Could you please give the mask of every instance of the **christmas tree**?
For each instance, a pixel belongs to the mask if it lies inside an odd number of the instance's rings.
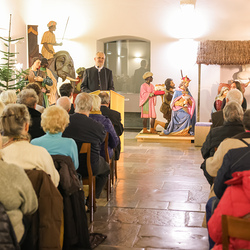
[[[23,37],[14,39],[11,38],[11,15],[10,13],[9,33],[8,38],[6,38],[0,37],[0,39],[4,44],[7,48],[7,51],[4,51],[0,50],[0,51],[3,55],[2,59],[3,63],[0,64],[0,87],[5,90],[9,89],[13,89],[20,90],[25,86],[27,81],[25,79],[26,72],[22,70],[18,70],[16,67],[16,60],[15,56],[19,53],[18,52],[12,53],[14,52],[10,52],[10,48],[11,44],[18,42],[20,40],[24,39]]]

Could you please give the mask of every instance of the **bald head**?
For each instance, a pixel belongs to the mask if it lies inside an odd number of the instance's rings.
[[[226,97],[226,103],[231,102],[229,101],[234,101],[240,104],[241,105],[243,101],[243,96],[241,92],[242,91],[240,91],[237,89],[233,89],[229,91]]]
[[[70,99],[66,96],[63,96],[61,97],[57,100],[56,105],[60,106],[68,112],[70,111],[71,107],[71,103]]]

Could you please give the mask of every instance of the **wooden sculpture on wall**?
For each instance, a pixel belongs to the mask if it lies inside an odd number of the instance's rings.
[[[28,25],[28,49],[29,63],[29,67],[31,67],[32,63],[34,57],[39,57],[39,46],[37,41],[38,31],[37,32],[38,26],[36,25]]]

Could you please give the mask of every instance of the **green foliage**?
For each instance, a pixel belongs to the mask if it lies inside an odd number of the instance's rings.
[[[6,90],[11,89],[22,90],[22,88],[26,85],[27,81],[26,79],[25,81],[25,75],[27,75],[27,72],[22,70],[20,71],[15,68],[15,66],[16,62],[15,57],[18,53],[14,53],[10,52],[10,47],[11,43],[16,42],[24,38],[22,37],[23,38],[12,39],[9,35],[8,39],[1,37],[0,38],[0,39],[4,44],[7,48],[7,52],[5,51],[0,50],[0,53],[4,54],[3,55],[1,59],[5,62],[0,64],[0,87]]]

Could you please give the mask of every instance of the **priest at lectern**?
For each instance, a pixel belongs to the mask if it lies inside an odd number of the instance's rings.
[[[89,93],[98,90],[114,90],[114,85],[113,80],[112,71],[104,66],[105,58],[105,54],[102,52],[97,52],[95,58],[94,57],[95,62],[95,66],[92,67],[85,70],[83,77],[83,80],[81,86],[81,91],[83,92],[87,92]]]

